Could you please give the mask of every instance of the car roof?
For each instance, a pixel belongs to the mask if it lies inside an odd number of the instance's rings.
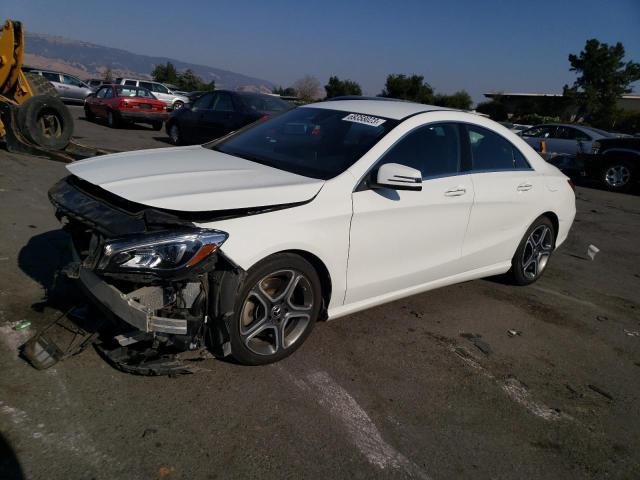
[[[400,120],[416,114],[432,111],[456,111],[453,109],[399,100],[387,99],[382,100],[378,99],[374,99],[360,100],[334,100],[310,104],[302,106],[301,108],[319,108],[349,112]]]
[[[604,137],[608,137],[612,135],[609,132],[599,129],[585,125],[572,124],[560,123],[546,123],[532,126],[531,128],[548,126],[555,127],[567,127],[579,129],[588,131],[592,133]]]

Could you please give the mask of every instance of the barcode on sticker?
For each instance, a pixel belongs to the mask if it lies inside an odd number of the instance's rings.
[[[376,117],[361,114],[351,113],[342,119],[343,121],[347,121],[376,127],[382,125],[387,120]]]

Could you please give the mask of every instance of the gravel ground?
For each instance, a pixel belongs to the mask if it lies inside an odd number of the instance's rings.
[[[515,288],[498,279],[479,280],[432,291],[317,326],[305,345],[287,360],[267,367],[247,367],[212,359],[201,362],[202,372],[177,378],[132,376],[112,369],[92,348],[45,371],[36,371],[18,356],[18,348],[35,329],[81,299],[75,290],[56,281],[55,272],[69,252],[45,192],[66,171],[63,164],[32,157],[12,155],[0,150],[0,361],[0,478],[131,479],[293,478],[549,478],[640,478],[640,293],[640,197],[578,187],[578,217],[568,240],[554,255],[545,276],[535,286]],[[72,106],[79,142],[123,150],[166,146],[166,134],[145,128],[112,130],[83,120],[81,108]],[[484,354],[466,334],[480,335],[491,351]],[[585,257],[589,243],[601,249],[593,262]],[[16,332],[12,326],[23,319],[33,322],[30,328]],[[511,338],[507,330],[523,332]]]

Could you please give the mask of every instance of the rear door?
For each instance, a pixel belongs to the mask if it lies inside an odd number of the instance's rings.
[[[210,108],[201,112],[199,122],[202,133],[207,137],[204,141],[211,140],[222,136],[238,128],[238,116],[240,115],[237,111],[231,95],[226,92],[217,92],[214,97],[214,101]]]
[[[550,142],[550,146],[554,154],[565,154],[574,155],[578,153],[588,153],[591,151],[592,137],[578,129],[568,126],[558,126],[555,133],[554,137]]]
[[[374,176],[380,166],[386,163],[397,163],[421,170],[423,177],[422,191],[410,191],[360,187],[352,194],[353,208],[348,265],[346,303],[350,304],[395,292],[399,292],[460,273],[459,261],[474,196],[474,188],[470,176],[465,171],[465,152],[460,146],[461,125],[444,122],[417,127],[400,140],[381,158],[369,175]]]
[[[466,127],[468,144],[472,160],[472,179],[475,193],[475,197],[468,228],[462,251],[462,259],[466,270],[473,270],[509,262],[528,225],[534,218],[539,208],[539,199],[544,193],[545,185],[541,178],[530,166],[521,152],[509,141],[494,131],[468,123]]]
[[[85,98],[88,93],[88,88],[85,84],[75,77],[71,76],[72,75],[63,74],[62,77],[64,85],[67,89],[68,94],[71,99],[81,101]]]

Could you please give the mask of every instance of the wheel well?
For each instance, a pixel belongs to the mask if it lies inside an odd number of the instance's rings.
[[[321,283],[321,287],[324,306],[320,315],[325,317],[331,297],[332,289],[331,277],[327,268],[320,258],[309,252],[302,250],[288,250],[283,252],[277,252],[280,253],[292,253],[300,256],[309,262],[314,268],[318,274]]]
[[[554,237],[558,237],[557,236],[559,229],[559,220],[556,214],[550,211],[544,213],[540,216],[544,216],[548,218],[552,223],[554,230]]]

